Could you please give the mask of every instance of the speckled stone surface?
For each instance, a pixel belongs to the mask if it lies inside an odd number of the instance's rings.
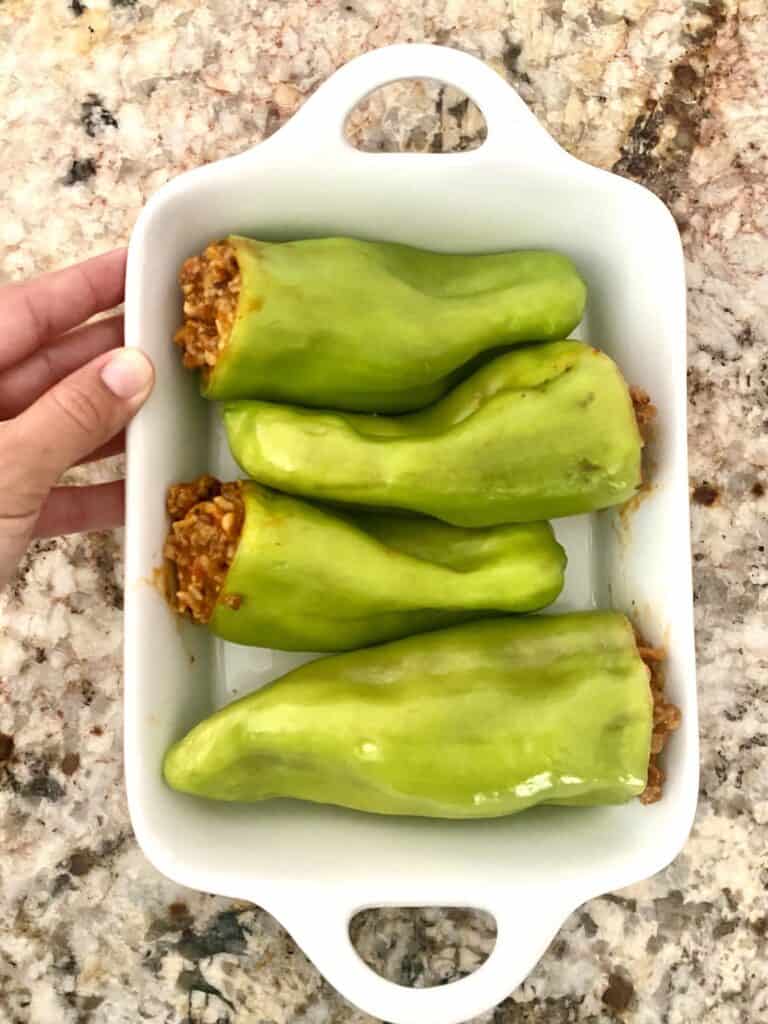
[[[9,279],[48,269],[125,242],[142,203],[159,185],[182,170],[238,151],[271,133],[335,67],[364,50],[396,41],[436,41],[478,54],[508,77],[555,136],[577,156],[646,183],[671,205],[683,233],[689,276],[691,477],[702,740],[701,802],[694,832],[685,851],[667,871],[649,883],[594,901],[572,916],[525,985],[483,1020],[483,1024],[594,1022],[757,1024],[768,1019],[768,843],[767,585],[768,495],[768,19],[763,0],[183,0],[7,0],[0,5],[0,272]],[[365,1020],[334,993],[270,917],[257,909],[179,889],[148,866],[131,836],[121,776],[121,537],[98,535],[36,545],[0,606],[0,1016],[1,1024],[289,1024]],[[415,986],[445,981],[472,970],[493,944],[491,922],[469,912],[391,911],[367,914],[354,925],[358,948],[385,975]],[[413,85],[391,87],[352,119],[353,134],[365,148],[439,150],[476,145],[483,124],[475,111],[447,92]]]

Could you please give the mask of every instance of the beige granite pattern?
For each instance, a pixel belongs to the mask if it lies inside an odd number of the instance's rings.
[[[768,1020],[767,914],[768,708],[766,693],[768,496],[768,17],[762,0],[91,0],[5,0],[0,6],[0,273],[16,279],[125,242],[143,201],[171,175],[254,144],[278,127],[334,68],[362,51],[395,41],[435,41],[476,53],[507,76],[554,135],[577,156],[645,182],[671,205],[683,233],[689,274],[691,475],[702,742],[701,803],[694,832],[684,853],[657,879],[591,903],[571,917],[530,979],[481,1024],[757,1022]],[[221,899],[181,890],[151,869],[132,840],[121,779],[121,537],[99,535],[36,544],[0,605],[0,1020],[4,1024],[319,1024],[364,1021],[331,990],[268,914]],[[472,969],[491,948],[493,926],[480,914],[428,910],[367,913],[354,926],[362,955],[390,977],[416,986],[448,980]],[[435,150],[476,145],[482,123],[476,111],[444,89],[393,85],[351,120],[355,138],[366,148]]]

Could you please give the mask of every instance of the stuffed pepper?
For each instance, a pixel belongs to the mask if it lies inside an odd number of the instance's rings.
[[[424,251],[396,244],[333,237],[272,244],[232,235],[185,261],[181,273],[184,321],[175,336],[187,367],[202,370],[202,394],[211,399],[256,398],[357,411],[394,412],[421,408],[444,394],[466,363],[499,346],[565,337],[582,319],[586,288],[570,260],[555,252],[538,251],[475,255],[454,255]]]
[[[171,525],[164,551],[173,577],[169,595],[174,608],[228,641],[291,650],[335,651],[368,645],[496,612],[529,612],[552,602],[561,591],[566,558],[547,522],[470,531],[415,516],[340,513],[271,491],[251,482],[220,483],[211,476],[193,482],[170,487],[167,504]]]
[[[472,527],[511,522],[527,522],[592,511],[625,502],[640,487],[642,442],[630,393],[616,364],[602,352],[574,340],[523,347],[492,360],[430,408],[407,416],[389,417],[316,410],[256,401],[226,403],[223,415],[232,453],[244,471],[258,481],[289,493],[344,503],[405,509],[433,516],[450,523]]]
[[[650,687],[650,671],[639,650],[631,624],[619,613],[597,612],[553,616],[505,618],[475,622],[309,663],[204,720],[166,754],[165,780],[178,790],[221,801],[258,801],[274,797],[290,797],[377,813],[447,818],[490,818],[516,813],[537,804],[580,805],[619,804],[645,792],[650,761],[679,720],[678,711]],[[661,773],[654,774],[654,798],[660,795]]]

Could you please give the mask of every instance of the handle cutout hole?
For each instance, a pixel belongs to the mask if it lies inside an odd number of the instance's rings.
[[[464,908],[372,908],[361,911],[350,921],[350,939],[361,958],[378,975],[401,986],[415,988],[430,988],[456,981],[471,974],[485,962],[492,953],[496,940],[496,926],[493,916],[483,911]]]
[[[363,99],[348,115],[345,125],[345,134],[349,143],[359,150],[370,152],[431,152],[438,153],[461,152],[478,148],[486,138],[487,128],[484,116],[476,105],[459,89],[426,79],[415,79],[395,82],[378,89]]]

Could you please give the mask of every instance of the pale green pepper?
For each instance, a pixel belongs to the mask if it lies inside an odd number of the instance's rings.
[[[466,363],[499,346],[565,337],[582,319],[586,288],[568,257],[548,251],[511,252],[485,255],[457,255],[429,252],[401,245],[344,238],[329,238],[273,243],[233,236],[187,261],[181,271],[185,320],[175,339],[183,348],[185,366],[203,369],[202,392],[210,399],[259,398],[313,406],[376,412],[394,412],[421,408],[444,394]]]
[[[223,416],[232,453],[244,471],[256,480],[289,493],[349,504],[407,509],[463,526],[533,521],[586,512],[622,503],[635,493],[641,482],[641,439],[630,394],[617,366],[604,353],[574,340],[519,348],[488,363],[433,406],[414,414],[391,417],[320,411],[256,401],[226,403]]]
[[[622,803],[645,789],[651,746],[653,707],[648,668],[640,657],[632,627],[624,616],[610,611],[567,615],[500,619],[471,623],[309,663],[204,720],[166,754],[165,780],[177,790],[219,800],[258,801],[274,797],[291,797],[378,813],[449,818],[488,818],[516,813],[537,804],[588,805]]]
[[[468,530],[421,517],[341,513],[268,490],[252,482],[220,485],[209,476],[194,484],[172,488],[168,507],[173,520],[165,553],[176,570],[173,604],[228,641],[290,650],[337,651],[367,645],[493,613],[536,611],[553,601],[561,591],[566,557],[547,522]],[[178,493],[192,492],[192,499],[179,503]]]

